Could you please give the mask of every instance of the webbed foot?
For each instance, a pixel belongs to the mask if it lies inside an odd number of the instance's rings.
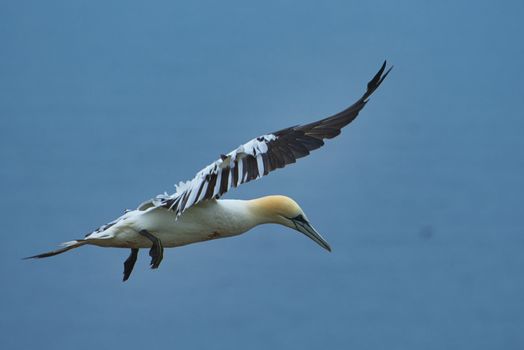
[[[139,249],[135,248],[132,248],[129,256],[124,263],[124,274],[123,281],[125,282],[129,278],[132,271],[137,260],[137,257]]]
[[[148,239],[152,242],[152,246],[149,252],[150,257],[152,258],[151,261],[150,265],[152,269],[154,269],[158,268],[163,258],[163,246],[161,241],[156,237],[146,230],[143,230],[139,231],[139,235],[140,234]]]

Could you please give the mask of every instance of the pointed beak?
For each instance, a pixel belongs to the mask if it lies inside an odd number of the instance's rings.
[[[292,220],[295,225],[295,229],[300,232],[302,233],[311,239],[323,248],[330,252],[331,252],[331,248],[328,242],[313,228],[309,222],[305,221]]]

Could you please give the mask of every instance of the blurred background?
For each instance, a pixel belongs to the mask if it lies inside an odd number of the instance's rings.
[[[523,119],[524,1],[363,1],[192,1],[67,1],[1,1],[0,6],[0,196],[2,251],[0,258],[0,348],[5,349],[70,349],[163,347],[222,349],[522,349],[524,345],[524,236],[523,193],[524,157]],[[296,199],[333,248],[331,255],[301,235],[281,227],[264,225],[240,237],[167,250],[160,270],[149,271],[147,251],[142,251],[130,281],[120,282],[128,250],[87,247],[47,260],[21,261],[22,257],[53,249],[58,243],[80,237],[159,193],[174,191],[173,183],[191,178],[197,170],[254,136],[334,114],[358,99],[384,59],[396,66],[357,120],[327,145],[299,163],[229,193],[226,198],[248,199],[269,194],[285,194]]]

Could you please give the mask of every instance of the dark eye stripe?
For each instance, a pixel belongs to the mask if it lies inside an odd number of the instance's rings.
[[[291,219],[291,220],[300,222],[305,223],[307,223],[307,220],[302,216],[304,215],[299,214],[299,215]]]

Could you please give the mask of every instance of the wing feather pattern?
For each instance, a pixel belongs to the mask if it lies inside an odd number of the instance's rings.
[[[307,156],[310,152],[324,145],[324,139],[331,139],[340,134],[342,128],[353,121],[366,104],[370,96],[380,85],[389,73],[392,67],[385,71],[386,61],[367,86],[367,90],[361,98],[348,108],[332,116],[307,124],[290,127],[252,139],[226,155],[221,155],[219,159],[198,172],[192,180],[179,183],[176,187],[176,191],[173,195],[161,194],[152,200],[152,204],[156,207],[164,207],[174,211],[179,215],[193,205],[201,201],[219,198],[230,189],[239,185],[259,178],[277,169],[296,162],[297,159]]]

